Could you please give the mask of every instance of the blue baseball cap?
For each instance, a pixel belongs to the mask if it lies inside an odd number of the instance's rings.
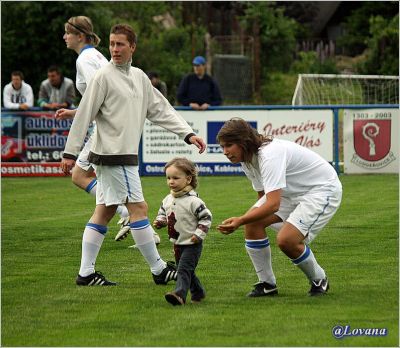
[[[205,65],[206,61],[204,57],[202,56],[196,56],[193,60],[192,64],[195,65]]]

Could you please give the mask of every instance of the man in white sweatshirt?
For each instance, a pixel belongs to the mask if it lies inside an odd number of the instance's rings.
[[[11,82],[4,87],[3,94],[3,99],[4,107],[10,109],[17,109],[26,110],[31,107],[33,107],[34,96],[33,95],[33,91],[30,85],[24,82],[24,77],[22,71],[13,71],[11,74]]]
[[[176,268],[172,264],[164,262],[158,253],[153,237],[153,229],[148,219],[148,208],[143,196],[138,169],[138,152],[140,139],[146,117],[152,122],[176,134],[187,143],[198,147],[201,154],[207,146],[202,139],[194,134],[190,126],[173,108],[157,89],[152,87],[151,83],[144,71],[131,66],[132,56],[136,48],[136,35],[130,25],[118,24],[111,28],[109,49],[112,57],[110,63],[98,70],[88,86],[79,106],[69,133],[61,164],[64,173],[68,174],[74,165],[91,121],[96,121],[97,128],[94,134],[94,140],[88,160],[94,164],[100,190],[97,191],[95,211],[87,224],[83,234],[81,267],[76,281],[77,285],[115,285],[116,283],[109,281],[99,272],[95,272],[95,262],[107,229],[107,225],[114,215],[118,204],[125,204],[130,214],[130,224],[132,237],[149,266],[156,284],[165,284],[177,277]]]

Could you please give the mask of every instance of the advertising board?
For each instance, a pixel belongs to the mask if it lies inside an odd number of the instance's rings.
[[[141,175],[164,175],[163,170],[164,164],[174,157],[185,156],[196,162],[202,175],[241,175],[242,171],[239,165],[232,165],[223,154],[219,145],[216,141],[217,134],[225,121],[233,117],[242,117],[262,134],[293,141],[318,153],[328,161],[333,162],[333,110],[271,110],[259,109],[247,110],[238,108],[229,110],[216,110],[204,111],[180,110],[178,111],[194,130],[198,134],[207,142],[207,152],[199,155],[196,147],[188,145],[172,133],[147,121],[144,127],[139,154]],[[54,117],[54,112],[38,111],[19,112],[15,111],[2,111],[2,176],[63,176],[59,164],[72,120],[57,121]]]
[[[62,176],[64,175],[59,168],[59,164],[67,139],[72,120],[56,120],[54,117],[54,112],[42,111],[29,111],[25,112],[11,111],[2,112],[1,122],[2,132],[1,140],[2,150],[1,160],[2,164],[1,172],[3,176]]]
[[[343,133],[344,145],[344,173],[399,173],[399,109],[380,109],[359,109],[355,110],[345,109],[344,112]]]
[[[328,161],[332,162],[333,156],[333,114],[331,110],[217,110],[205,112],[180,110],[179,112],[197,134],[201,135],[207,143],[206,154],[198,154],[197,148],[186,144],[175,135],[166,130],[146,120],[142,138],[141,175],[163,175],[163,165],[174,157],[185,156],[197,163],[201,174],[206,175],[227,175],[238,174],[242,172],[240,166],[231,164],[223,154],[222,150],[216,140],[217,134],[225,121],[233,117],[240,117],[248,122],[262,134],[293,141],[314,151],[319,154]]]

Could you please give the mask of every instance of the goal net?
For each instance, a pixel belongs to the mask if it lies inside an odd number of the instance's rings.
[[[300,74],[296,86],[292,101],[292,105],[336,105],[340,104],[344,105],[361,104],[399,104],[399,76],[362,75],[308,74]]]

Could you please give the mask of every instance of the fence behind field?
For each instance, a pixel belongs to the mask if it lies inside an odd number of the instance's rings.
[[[176,107],[177,111],[184,117],[197,134],[203,137],[207,144],[207,152],[200,155],[195,147],[187,145],[175,135],[146,120],[139,152],[141,175],[163,175],[163,165],[174,156],[186,156],[198,163],[201,175],[243,175],[239,166],[230,164],[223,154],[215,139],[218,132],[225,121],[233,117],[241,117],[251,123],[259,132],[293,141],[318,153],[333,165],[338,173],[399,173],[399,151],[398,136],[399,105],[345,105],[277,106],[230,106],[212,107],[206,111],[194,111],[188,107]],[[34,108],[28,111],[2,110],[2,176],[63,176],[59,164],[68,134],[71,121],[55,121],[53,112],[45,111],[39,108]]]

